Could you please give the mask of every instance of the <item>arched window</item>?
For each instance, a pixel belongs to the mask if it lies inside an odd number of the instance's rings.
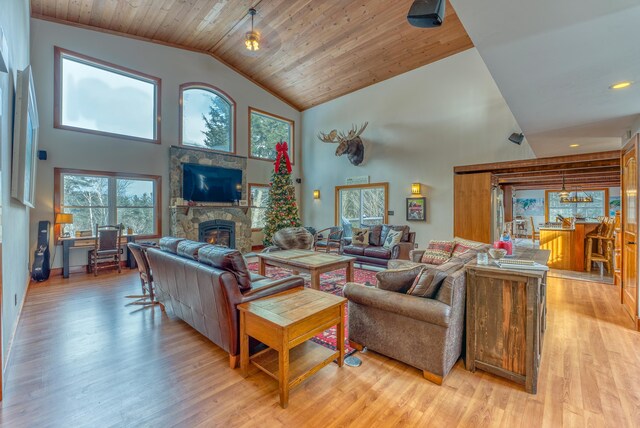
[[[222,91],[210,85],[202,83],[188,83],[180,86],[180,104],[181,108],[180,121],[180,144],[188,146],[192,146],[224,152],[235,153],[235,101]]]

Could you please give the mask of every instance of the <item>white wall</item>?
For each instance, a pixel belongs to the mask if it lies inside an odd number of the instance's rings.
[[[0,150],[2,225],[2,245],[3,249],[2,266],[2,339],[3,350],[2,361],[6,362],[9,341],[17,323],[20,308],[25,296],[29,279],[28,267],[29,257],[29,209],[10,197],[13,102],[15,82],[17,71],[25,68],[29,63],[29,0],[3,1],[0,5],[0,25],[3,29],[9,48],[9,63],[10,73],[0,73],[0,86],[2,93],[0,99],[2,114],[0,118]]]
[[[451,238],[453,231],[453,167],[459,165],[532,158],[533,153],[525,140],[520,147],[511,143],[506,138],[513,132],[519,131],[518,125],[477,51],[472,49],[336,99],[303,112],[303,202],[304,224],[320,228],[334,224],[334,187],[345,183],[346,177],[369,175],[371,182],[390,182],[389,209],[396,213],[388,219],[390,223],[409,224],[417,233],[416,242],[422,247],[431,239]],[[316,137],[319,131],[327,132],[335,128],[348,131],[352,123],[359,124],[365,121],[370,123],[362,136],[366,146],[365,162],[359,167],[352,166],[345,157],[335,158],[334,153],[337,146],[320,142]],[[410,196],[410,186],[413,181],[422,183],[428,206],[426,222],[406,222],[405,199]],[[321,189],[321,199],[314,202],[311,191]]]
[[[299,138],[300,113],[221,63],[209,56],[155,44],[34,19],[32,23],[32,57],[41,123],[41,148],[48,151],[48,160],[40,161],[36,193],[37,207],[32,217],[31,228],[33,242],[38,220],[53,220],[53,185],[54,167],[140,173],[162,175],[163,185],[163,233],[169,234],[168,188],[168,158],[169,146],[178,144],[179,85],[186,82],[205,82],[220,88],[235,100],[237,107],[236,149],[238,155],[248,156],[248,105],[294,120]],[[57,129],[53,128],[53,75],[54,45],[161,78],[162,145],[139,143],[115,138]],[[270,162],[248,159],[247,182],[268,183],[273,166]],[[86,265],[86,251],[72,250],[71,266]],[[58,246],[54,266],[61,267],[62,251]],[[292,174],[297,177],[300,163],[298,158]],[[302,151],[296,146],[297,156]]]

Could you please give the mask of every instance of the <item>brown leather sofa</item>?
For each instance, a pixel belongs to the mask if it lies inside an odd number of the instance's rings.
[[[364,347],[408,364],[423,371],[423,377],[440,385],[462,353],[465,318],[466,283],[464,264],[459,260],[452,260],[444,264],[433,268],[445,272],[446,276],[433,299],[405,294],[424,266],[418,265],[408,269],[388,270],[377,274],[378,283],[375,287],[352,283],[347,283],[342,291],[348,300],[349,322],[349,338],[355,348],[360,350]]]
[[[410,231],[409,226],[403,225],[376,225],[374,226],[369,226],[370,231],[369,236],[369,245],[354,245],[348,240],[343,246],[342,253],[356,258],[356,262],[377,266],[387,267],[389,260],[400,259],[409,259],[409,252],[414,249],[415,233]],[[403,235],[400,243],[389,249],[382,247],[390,230],[403,230]]]
[[[161,238],[160,248],[148,248],[147,253],[150,266],[153,272],[156,298],[162,305],[230,354],[230,367],[235,368],[239,360],[239,315],[236,306],[240,303],[247,302],[295,288],[301,288],[305,285],[302,277],[294,276],[278,280],[274,280],[249,272],[245,260],[239,251],[217,246],[176,238]],[[253,342],[254,347],[260,344]]]

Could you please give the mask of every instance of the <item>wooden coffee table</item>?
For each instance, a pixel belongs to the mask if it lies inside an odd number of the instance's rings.
[[[301,272],[310,274],[311,278],[311,288],[318,290],[320,289],[320,274],[341,269],[346,267],[346,282],[353,282],[354,263],[355,259],[354,257],[331,254],[319,253],[307,250],[286,250],[269,253],[263,253],[257,254],[259,261],[259,274],[264,276],[266,272],[266,266],[268,265],[292,270],[294,274]]]
[[[281,407],[286,408],[288,404],[289,390],[336,359],[341,368],[343,364],[344,354],[344,322],[346,299],[331,294],[309,289],[297,289],[238,305],[240,313],[240,357],[242,376],[247,377],[250,362],[279,382],[279,395]],[[338,350],[334,351],[308,340],[333,325],[337,326],[337,344]],[[249,358],[249,335],[270,347],[257,353]]]

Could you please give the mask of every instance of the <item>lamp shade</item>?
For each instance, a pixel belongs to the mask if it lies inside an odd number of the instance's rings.
[[[73,214],[67,213],[56,213],[55,219],[55,223],[58,224],[72,224],[73,222]]]
[[[411,188],[411,194],[417,195],[421,194],[421,184],[419,183],[412,183]]]

